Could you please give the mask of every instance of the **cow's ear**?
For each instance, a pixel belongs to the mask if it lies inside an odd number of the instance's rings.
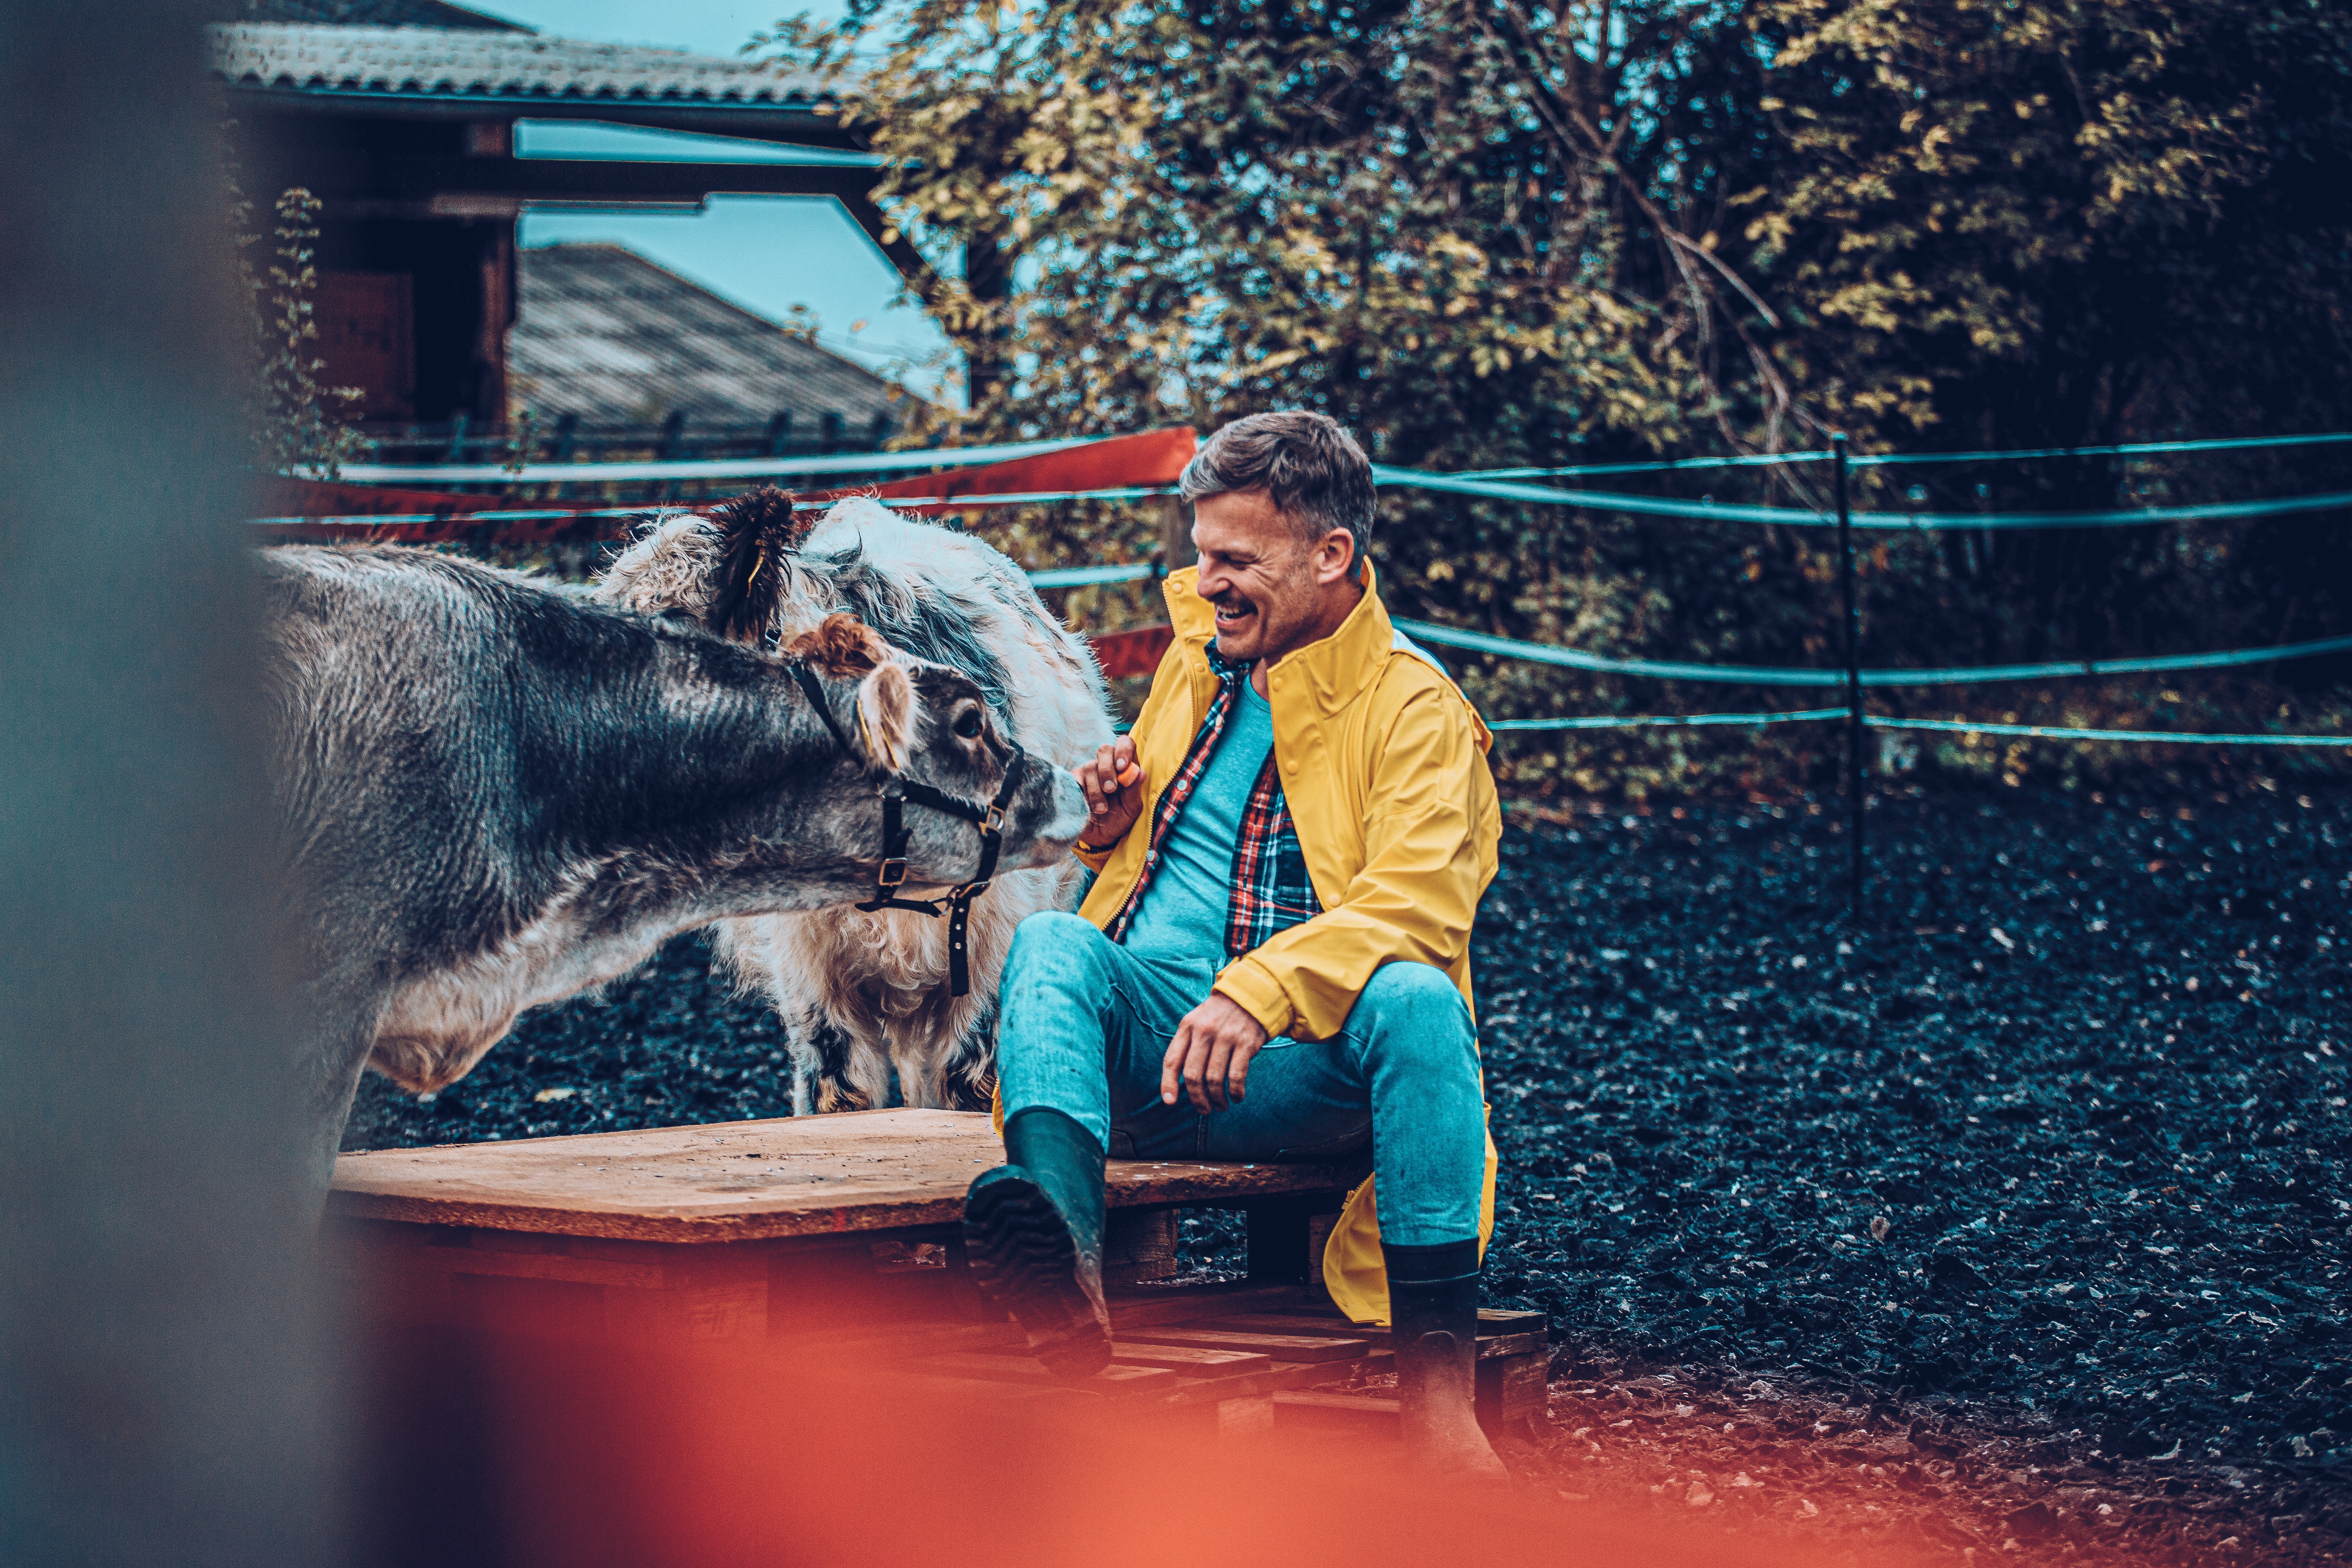
[[[878,664],[858,686],[856,710],[861,737],[872,763],[890,773],[903,772],[910,756],[916,697],[910,679],[904,666],[893,660]]]

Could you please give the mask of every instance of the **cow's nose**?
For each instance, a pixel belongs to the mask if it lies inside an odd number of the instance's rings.
[[[1090,819],[1082,788],[1072,772],[1056,766],[1050,771],[1050,790],[1029,863],[1041,866],[1057,860],[1080,836]]]

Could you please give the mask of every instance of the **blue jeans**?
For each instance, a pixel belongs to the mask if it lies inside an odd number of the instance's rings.
[[[1047,1106],[1079,1121],[1117,1158],[1279,1162],[1321,1159],[1372,1143],[1381,1240],[1396,1246],[1437,1246],[1476,1237],[1483,1182],[1485,1123],[1472,1018],[1460,992],[1439,968],[1396,961],[1378,968],[1335,1038],[1316,1043],[1275,1037],[1249,1063],[1244,1100],[1210,1115],[1159,1100],[1163,1058],[1182,1016],[1208,996],[1217,966],[1209,961],[1142,957],[1112,942],[1089,921],[1067,912],[1033,913],[1019,925],[1001,979],[998,1063],[1004,1114]]]

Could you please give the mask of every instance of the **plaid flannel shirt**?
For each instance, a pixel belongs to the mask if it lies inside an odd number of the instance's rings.
[[[1280,784],[1276,757],[1271,747],[1243,813],[1234,847],[1225,938],[1226,955],[1239,957],[1286,929],[1321,912]],[[1221,687],[1177,773],[1157,804],[1141,874],[1107,931],[1113,940],[1123,943],[1160,866],[1167,840],[1221,742],[1250,666],[1224,661],[1213,644],[1206,651]]]

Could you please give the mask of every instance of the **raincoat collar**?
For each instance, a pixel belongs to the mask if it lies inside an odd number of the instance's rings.
[[[1335,633],[1282,657],[1272,670],[1304,675],[1307,691],[1319,711],[1328,715],[1345,709],[1380,678],[1389,654],[1397,647],[1396,634],[1379,594],[1375,569],[1365,562],[1366,587],[1363,596]],[[1197,566],[1171,574],[1162,586],[1177,640],[1206,646],[1214,643],[1214,608],[1197,593]]]

